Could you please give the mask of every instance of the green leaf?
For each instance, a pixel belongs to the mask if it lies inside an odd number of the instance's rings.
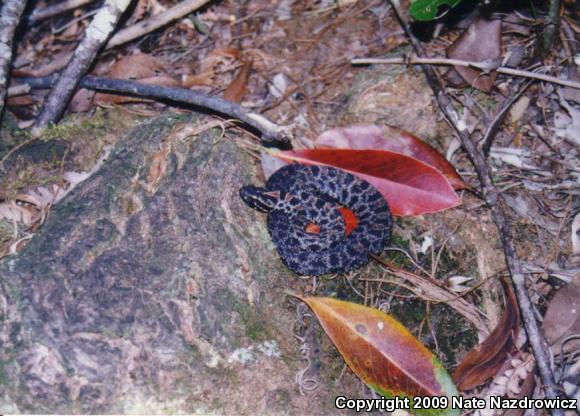
[[[438,11],[440,6],[445,5],[449,6],[450,8],[454,7],[462,1],[460,0],[417,0],[412,3],[410,8],[410,12],[414,19],[421,21],[427,21],[434,20],[438,15]]]

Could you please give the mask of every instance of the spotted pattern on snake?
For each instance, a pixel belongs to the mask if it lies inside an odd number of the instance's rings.
[[[280,256],[288,267],[299,275],[309,275],[316,276],[329,273],[350,271],[362,267],[370,261],[370,253],[379,254],[390,239],[392,227],[392,217],[387,203],[379,191],[367,182],[349,173],[332,167],[310,166],[292,164],[284,167],[274,173],[267,182],[265,187],[245,186],[240,189],[240,197],[250,207],[268,214],[267,224],[269,232]],[[357,220],[356,227],[352,230],[348,230],[341,208],[347,208],[353,212]],[[314,224],[316,232],[309,232]]]

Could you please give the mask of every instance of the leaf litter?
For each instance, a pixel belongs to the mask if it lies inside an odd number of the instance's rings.
[[[178,85],[216,94],[226,93],[231,99],[258,109],[280,124],[295,125],[296,149],[310,148],[334,127],[364,123],[383,127],[392,122],[418,136],[448,157],[461,176],[453,187],[458,190],[463,183],[476,189],[473,171],[463,152],[455,147],[449,127],[438,122],[430,91],[412,69],[355,68],[349,65],[350,58],[386,54],[407,42],[388,8],[378,11],[376,2],[279,2],[254,1],[241,6],[219,2],[131,45],[101,56],[94,73],[166,85]],[[536,302],[548,305],[543,327],[556,355],[577,324],[573,313],[568,320],[555,322],[554,317],[572,308],[580,261],[578,237],[578,204],[580,169],[577,95],[571,89],[536,84],[523,94],[510,113],[511,126],[499,131],[488,160],[498,183],[513,203],[512,218],[519,232],[515,239],[529,270],[530,288],[537,295]],[[475,197],[464,192],[462,206],[422,218],[406,218],[398,223],[393,247],[408,254],[406,258],[394,258],[398,265],[442,285],[452,299],[460,290],[462,300],[486,309],[486,316],[502,316],[497,277],[507,272],[489,214]],[[405,278],[375,266],[347,277],[346,281],[320,282],[316,293],[325,293],[329,285],[339,285],[339,294],[354,288],[358,303],[387,305],[452,368],[475,342],[468,324],[447,321],[446,305],[426,302],[413,309],[405,299],[416,299],[423,280],[409,282],[411,291],[389,281],[401,283]],[[1,189],[0,223],[8,224],[8,233],[0,235],[0,254],[16,251],[42,223],[54,205],[99,164],[86,167],[79,155],[70,169],[39,167],[29,179],[13,175],[34,166],[20,161],[12,165],[11,175],[2,174],[14,187]],[[497,19],[451,25],[425,45],[431,55],[492,62],[502,56],[513,65],[530,62],[534,34],[529,20],[520,13],[507,10],[500,28]],[[81,39],[86,17],[96,6],[90,6],[43,21],[17,45],[16,67],[25,74],[44,75],[64,67],[74,49],[73,40]],[[514,85],[510,78],[458,67],[462,80],[486,93],[468,89],[451,91],[458,103],[465,104],[464,121],[475,134],[482,134]],[[496,370],[501,357],[495,356],[493,381],[479,390],[483,395],[518,390],[504,380],[511,368],[520,382],[526,377],[515,370],[518,365],[503,359],[509,370]],[[120,98],[105,98],[88,96],[73,110],[92,111],[95,106],[120,106],[121,110],[153,105]],[[163,1],[140,0],[127,24],[160,12],[171,5]],[[31,118],[29,113],[11,108],[22,124]],[[33,107],[37,97],[31,94],[18,107]],[[433,243],[422,252],[416,249],[427,236]],[[447,337],[457,341],[450,349],[440,349]],[[565,58],[565,48],[551,51],[557,59]],[[466,343],[458,345],[457,333],[465,334]],[[50,30],[70,24],[54,37]],[[574,17],[565,9],[565,18],[572,22]],[[481,342],[488,334],[479,327]],[[496,322],[485,321],[489,332]]]

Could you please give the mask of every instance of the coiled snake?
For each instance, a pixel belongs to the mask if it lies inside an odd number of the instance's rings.
[[[267,182],[265,187],[245,186],[240,189],[240,198],[252,208],[268,214],[267,227],[279,254],[289,268],[300,275],[321,275],[326,273],[351,271],[364,265],[370,260],[369,253],[380,253],[391,237],[392,217],[388,206],[380,192],[367,182],[351,174],[332,167],[310,166],[292,164],[284,167],[274,173]],[[354,229],[349,229],[343,214],[345,208],[351,211],[356,218]]]

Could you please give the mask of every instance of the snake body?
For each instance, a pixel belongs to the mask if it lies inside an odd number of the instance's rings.
[[[391,237],[392,217],[388,206],[380,192],[367,182],[353,175],[338,169],[329,167],[292,164],[284,167],[274,173],[267,182],[265,187],[245,186],[240,189],[240,196],[244,202],[253,208],[268,214],[267,227],[280,256],[288,267],[299,275],[312,275],[316,276],[328,273],[350,271],[363,266],[370,260],[369,254],[381,252]],[[353,230],[348,230],[340,208],[347,208],[355,214],[358,222]],[[309,232],[309,227],[313,223],[316,227],[316,232]]]

